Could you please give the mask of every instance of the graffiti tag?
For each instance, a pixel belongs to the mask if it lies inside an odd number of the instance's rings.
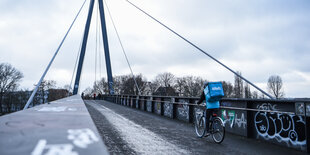
[[[244,115],[244,113],[241,113],[241,117],[239,118],[238,119],[238,114],[236,114],[234,110],[222,110],[222,113],[221,118],[223,119],[224,123],[225,126],[227,124],[231,127],[229,128],[233,128],[235,124],[239,128],[246,128],[247,124],[247,121]]]
[[[170,102],[165,102],[164,105],[164,115],[170,117],[172,117],[172,104],[168,103]]]
[[[255,114],[254,121],[255,127],[258,134],[258,136],[260,136],[267,140],[274,139],[279,142],[284,142],[288,145],[299,146],[305,146],[306,144],[305,133],[305,123],[301,116],[291,115],[281,113],[263,112],[258,112]],[[257,107],[260,109],[269,110],[277,110],[275,104],[273,105],[269,103],[265,103]]]

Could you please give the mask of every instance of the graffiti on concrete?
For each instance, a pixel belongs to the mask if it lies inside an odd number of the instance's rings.
[[[123,101],[122,105],[126,105],[126,99],[123,99]]]
[[[147,101],[147,110],[148,112],[152,112],[152,101]]]
[[[298,103],[295,103],[295,113],[298,115],[305,115],[305,110],[304,103],[300,102],[296,102]]]
[[[164,104],[164,116],[166,116],[172,118],[173,116],[173,104],[171,104],[167,101],[165,101]]]
[[[139,98],[137,98],[135,105],[135,106],[138,110],[139,106]]]
[[[189,103],[184,100],[180,100],[179,102],[184,103],[186,104],[179,104],[177,108],[178,114],[180,116],[183,118],[186,118],[184,119],[189,120],[189,106],[187,104]]]
[[[277,113],[269,112],[257,112],[254,118],[254,122],[255,128],[258,134],[258,136],[262,137],[267,140],[269,140],[273,139],[280,143],[284,141],[287,145],[300,146],[302,147],[306,145],[305,132],[305,122],[301,116],[297,116],[292,114]],[[277,105],[275,104],[265,103],[257,106],[257,109],[266,110],[276,110]]]
[[[225,106],[230,107],[232,106],[232,102],[221,102],[221,106]]]
[[[221,118],[223,119],[225,127],[226,125],[226,124],[231,128],[233,128],[236,124],[236,127],[240,128],[244,128],[244,130],[247,126],[247,121],[244,115],[244,113],[241,113],[241,115],[239,118],[238,115],[234,110],[226,110],[222,109],[221,112]]]
[[[306,115],[309,116],[310,116],[310,104],[306,104]]]
[[[155,113],[160,115],[161,113],[161,103],[160,102],[156,102],[155,105],[156,109],[155,107]]]
[[[239,128],[243,127],[241,128],[246,128],[247,126],[247,120],[245,118],[244,113],[241,113],[241,117],[239,118],[238,119],[238,114],[236,114],[235,119],[235,123]]]
[[[144,108],[145,106],[144,101],[140,101],[140,109],[142,110],[146,110]]]

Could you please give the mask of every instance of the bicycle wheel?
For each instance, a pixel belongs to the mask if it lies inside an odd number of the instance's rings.
[[[219,144],[224,140],[225,134],[225,128],[223,123],[221,119],[222,118],[217,117],[215,118],[214,119],[211,127],[212,131],[212,137],[214,141],[214,142]]]
[[[205,121],[205,117],[204,117],[200,115],[197,117],[196,118],[195,123],[195,127],[196,135],[200,138],[204,137],[205,133],[206,125]]]

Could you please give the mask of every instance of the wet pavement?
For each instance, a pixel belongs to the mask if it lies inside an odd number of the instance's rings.
[[[211,137],[203,138],[198,138],[195,133],[193,124],[183,122],[136,109],[134,109],[106,101],[98,100],[86,100],[85,102],[89,112],[108,150],[112,154],[265,154],[306,154],[306,153],[262,141],[247,138],[226,133],[223,143],[219,144],[214,143]]]

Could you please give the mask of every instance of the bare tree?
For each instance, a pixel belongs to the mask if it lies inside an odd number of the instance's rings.
[[[247,98],[252,98],[252,96],[249,84],[247,83],[245,83],[244,90],[244,97]]]
[[[284,97],[283,85],[281,77],[277,75],[273,75],[269,77],[267,85],[269,92],[273,94],[277,99],[280,98]]]
[[[176,90],[179,96],[184,96],[184,92],[186,81],[187,80],[183,77],[180,77],[176,78],[174,87]]]
[[[173,86],[175,80],[175,76],[171,73],[167,72],[159,74],[155,77],[155,81],[154,82],[163,87],[168,87]]]
[[[139,91],[136,85],[134,80],[136,80],[138,86],[142,94],[143,94],[144,88],[145,90],[146,82],[147,84],[145,77],[144,79],[141,73],[140,75],[136,75],[133,77],[130,75],[124,76],[125,80],[123,81],[122,88],[122,94],[126,94],[137,95],[139,94]]]
[[[232,84],[230,82],[222,81],[224,93],[225,95],[225,97],[230,98],[230,97],[234,97],[234,88]]]
[[[257,99],[259,98],[258,93],[257,91],[253,91],[252,96],[252,98]]]
[[[196,97],[201,95],[201,90],[202,92],[204,80],[202,78],[198,77],[191,76],[187,76],[185,77],[184,78],[185,82],[184,91],[184,96],[191,97]]]
[[[114,86],[114,90],[115,94],[121,94],[122,89],[121,86],[123,82],[122,80],[122,76],[114,76],[113,78]]]
[[[151,95],[155,93],[157,88],[160,86],[158,84],[153,82],[154,83],[150,82],[146,82],[144,90],[142,94],[147,95]]]
[[[34,100],[32,104],[33,104],[33,106],[36,104],[46,103],[45,102],[47,98],[46,97],[47,94],[46,93],[47,90],[56,88],[56,81],[52,80],[43,80],[40,85],[38,89],[38,91],[36,95],[37,96]],[[33,85],[36,86],[36,85],[37,84]],[[40,100],[42,101],[39,101]]]
[[[237,98],[243,98],[243,82],[241,78],[239,76],[235,75],[235,79],[234,90],[234,96]],[[241,75],[241,72],[237,71],[237,74]]]
[[[19,71],[13,67],[9,64],[5,63],[1,63],[0,66],[0,114],[2,114],[2,103],[3,97],[6,93],[11,92],[16,90],[18,86],[18,84],[21,80],[23,78],[23,74]]]
[[[96,82],[94,82],[93,89],[92,93],[107,94],[109,94],[108,82],[107,81],[105,78],[102,78],[102,79]]]

